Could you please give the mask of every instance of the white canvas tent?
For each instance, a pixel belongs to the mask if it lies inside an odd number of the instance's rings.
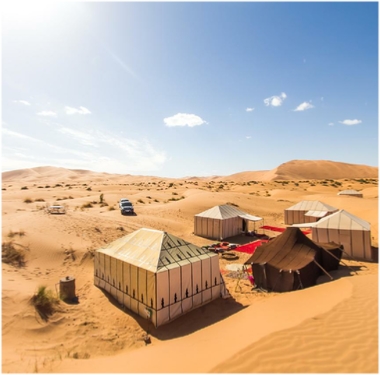
[[[312,240],[321,243],[327,243],[332,242],[343,245],[345,253],[352,257],[357,259],[372,260],[371,239],[370,223],[359,218],[344,210],[340,210],[314,223],[293,224],[294,227],[312,227]]]
[[[240,210],[233,206],[225,204],[213,207],[205,211],[194,216],[194,234],[203,237],[218,240],[222,240],[226,238],[241,234],[243,232],[249,232],[249,223],[250,221],[254,222],[263,220],[262,218],[248,214]]]
[[[162,231],[143,228],[116,240],[95,252],[94,267],[94,281],[95,285],[107,291],[122,305],[145,318],[149,317],[156,327],[162,325],[191,310],[215,299],[226,293],[225,286],[220,271],[218,254],[205,250],[179,238]]]
[[[346,190],[344,190],[337,193],[337,195],[342,196],[342,195],[358,197],[363,197],[363,194],[360,192],[356,190],[350,189]]]
[[[329,215],[334,212],[338,211],[338,209],[322,202],[318,201],[310,201],[304,200],[284,210],[284,222],[288,225],[298,223],[303,223],[316,222],[321,218]]]

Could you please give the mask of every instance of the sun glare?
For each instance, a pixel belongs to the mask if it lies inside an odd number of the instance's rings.
[[[1,9],[3,26],[20,29],[49,20],[58,13],[58,6],[59,2],[51,1],[19,1],[15,0],[11,1],[7,0],[2,2]]]

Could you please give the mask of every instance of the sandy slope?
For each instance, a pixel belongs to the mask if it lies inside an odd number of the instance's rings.
[[[2,220],[3,242],[12,242],[26,254],[26,265],[22,267],[2,264],[2,372],[300,372],[377,372],[377,263],[347,261],[359,274],[354,274],[350,268],[342,267],[336,274],[337,280],[321,285],[298,292],[282,294],[259,294],[251,291],[247,280],[241,281],[238,289],[236,275],[225,270],[230,263],[242,264],[250,255],[239,253],[239,259],[232,261],[221,260],[221,269],[233,298],[217,301],[193,311],[168,325],[155,329],[150,328],[152,344],[146,347],[143,341],[148,326],[145,320],[121,308],[104,293],[93,285],[92,252],[102,245],[141,227],[165,230],[198,245],[213,242],[193,235],[193,216],[217,204],[232,203],[248,213],[264,217],[266,225],[283,225],[283,210],[303,199],[316,199],[351,212],[371,223],[372,245],[378,246],[378,197],[377,178],[357,175],[368,168],[358,165],[353,178],[345,177],[339,180],[331,173],[325,172],[325,179],[334,180],[327,183],[308,177],[296,182],[292,176],[300,175],[303,165],[300,161],[284,175],[288,181],[263,180],[253,183],[248,172],[235,179],[220,177],[207,178],[167,179],[156,177],[111,175],[44,167],[4,173],[2,183]],[[60,310],[44,322],[28,302],[38,286],[45,285],[54,292],[60,279],[68,274],[75,277],[79,304],[60,303]],[[124,196],[129,197],[135,204],[137,216],[123,217],[117,209],[117,200]],[[43,207],[54,202],[67,205],[67,215],[49,216]],[[365,198],[339,197],[336,192],[349,188],[361,190]],[[338,165],[340,173],[354,173],[351,166]],[[317,163],[312,169],[319,173],[326,167]],[[100,193],[107,205],[100,205]],[[81,207],[92,202],[92,208]],[[172,360],[166,361],[169,352]]]

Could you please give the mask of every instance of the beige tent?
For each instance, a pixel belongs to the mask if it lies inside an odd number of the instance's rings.
[[[231,205],[219,205],[221,206],[216,206],[194,216],[194,234],[203,237],[217,240],[221,240],[249,231],[249,223],[250,221],[254,222],[263,220],[262,218],[251,215],[244,212]]]
[[[360,192],[356,190],[350,189],[348,190],[341,191],[336,195],[344,195],[348,196],[361,197],[362,199],[363,195],[361,192]]]
[[[205,250],[179,238],[162,231],[143,228],[116,240],[95,252],[94,267],[94,281],[95,285],[107,291],[122,305],[143,317],[151,319],[156,327],[162,325],[191,310],[218,298],[225,293],[225,286],[220,271],[218,254]]]
[[[355,216],[344,210],[340,210],[335,213],[328,216],[315,223],[297,225],[297,224],[292,225],[298,227],[303,227],[307,226],[312,228],[312,238],[314,242],[326,243],[333,242],[344,246],[344,252],[350,256],[357,259],[372,260],[370,223],[367,222]]]
[[[318,201],[310,201],[304,200],[295,205],[284,210],[284,222],[288,225],[296,223],[304,223],[315,222],[324,217],[329,215],[334,212],[338,211],[338,209],[322,202]]]

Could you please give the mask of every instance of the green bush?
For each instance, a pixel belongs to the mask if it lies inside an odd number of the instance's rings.
[[[59,299],[55,297],[52,291],[48,290],[46,286],[40,286],[37,291],[30,300],[30,303],[34,306],[36,310],[39,314],[42,319],[47,320],[49,316],[51,316],[57,309],[59,303]]]

